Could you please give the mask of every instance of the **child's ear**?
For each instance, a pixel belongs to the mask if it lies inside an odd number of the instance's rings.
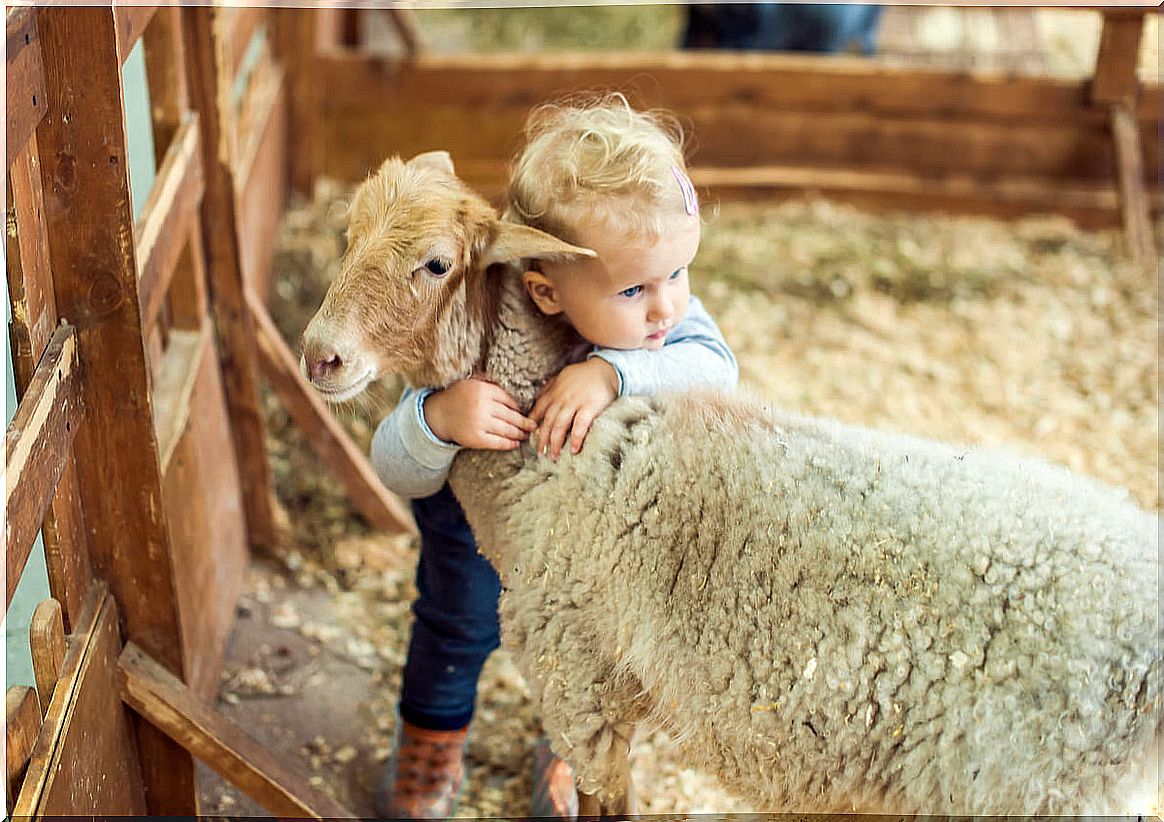
[[[534,303],[543,314],[552,316],[562,312],[555,286],[545,274],[532,270],[526,270],[522,276],[523,284]]]
[[[517,263],[525,259],[537,259],[561,261],[576,259],[580,257],[596,257],[595,251],[566,243],[545,232],[519,224],[500,222],[496,226],[496,233],[483,255],[482,264],[486,266],[495,263]]]

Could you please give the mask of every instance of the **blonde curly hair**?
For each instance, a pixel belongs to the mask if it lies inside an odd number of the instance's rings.
[[[540,106],[532,111],[525,126],[525,146],[513,163],[505,213],[506,219],[538,228],[567,242],[579,243],[575,228],[583,223],[596,224],[627,236],[644,232],[655,238],[661,235],[666,220],[694,209],[694,191],[690,190],[688,203],[679,179],[688,180],[683,151],[684,135],[674,115],[663,111],[636,111],[621,93],[579,96]]]

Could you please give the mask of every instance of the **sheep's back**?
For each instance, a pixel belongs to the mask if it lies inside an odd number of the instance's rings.
[[[677,396],[619,401],[596,422],[581,454],[561,460],[517,459],[505,486],[532,516],[511,518],[510,533],[523,547],[539,540],[547,567],[539,583],[556,593],[568,587],[596,613],[591,629],[613,665],[632,672],[650,692],[660,721],[681,737],[690,736],[694,755],[747,791],[792,809],[1051,812],[1080,809],[1080,796],[1099,796],[1154,731],[1159,718],[1155,518],[1137,509],[1124,493],[1036,460],[981,449],[967,449],[782,413],[739,397]]]

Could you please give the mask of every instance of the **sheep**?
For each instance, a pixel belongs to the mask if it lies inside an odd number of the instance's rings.
[[[867,429],[775,409],[750,396],[691,393],[616,400],[593,425],[581,452],[556,461],[537,456],[534,444],[513,452],[461,451],[449,479],[484,553],[502,576],[502,635],[532,691],[554,750],[573,766],[584,808],[625,812],[631,797],[628,757],[632,731],[640,722],[662,727],[678,740],[686,758],[762,808],[775,811],[958,814],[1139,813],[1155,800],[1161,715],[1157,516],[1139,509],[1125,493],[1042,461]],[[303,368],[326,398],[349,398],[382,373],[400,372],[414,385],[441,387],[474,372],[495,380],[526,408],[579,342],[565,326],[536,312],[510,263],[529,257],[586,253],[533,230],[501,222],[492,208],[456,178],[447,154],[436,151],[406,162],[392,157],[354,192],[341,271],[302,336]],[[437,255],[456,262],[446,277],[427,276],[423,264]]]

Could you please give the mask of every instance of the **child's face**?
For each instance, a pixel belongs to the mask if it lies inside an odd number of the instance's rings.
[[[697,252],[700,240],[700,222],[697,216],[678,215],[668,220],[658,241],[613,236],[608,228],[586,225],[577,232],[577,245],[595,250],[597,257],[564,262],[544,263],[542,272],[526,271],[525,284],[536,304],[546,314],[563,314],[579,334],[593,345],[615,349],[662,349],[667,332],[685,315],[690,297],[687,268]]]

